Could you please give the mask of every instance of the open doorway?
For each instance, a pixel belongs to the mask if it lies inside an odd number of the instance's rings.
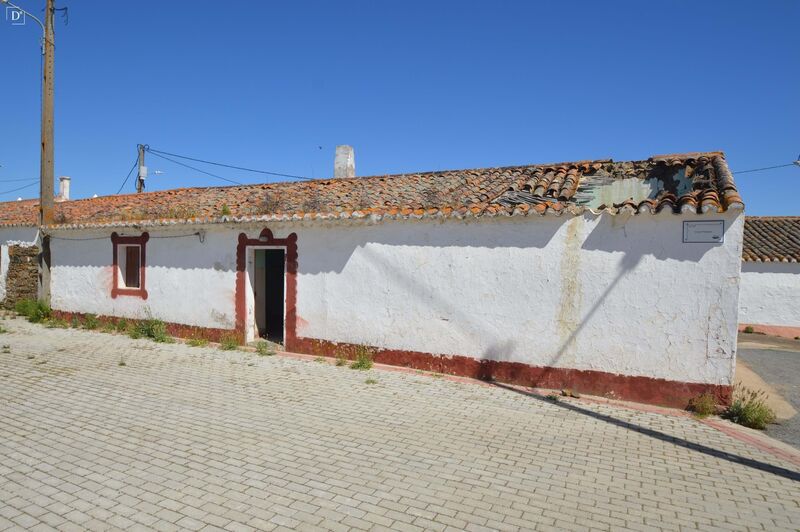
[[[284,339],[285,291],[285,249],[271,249],[255,249],[254,267],[255,321],[259,337],[278,343],[283,343]]]

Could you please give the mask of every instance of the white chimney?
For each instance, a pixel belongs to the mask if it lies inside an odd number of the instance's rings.
[[[350,178],[355,177],[355,164],[353,147],[348,145],[338,145],[336,147],[334,167],[334,178]]]
[[[71,178],[68,176],[59,176],[59,191],[56,201],[68,201],[70,198],[70,184]]]

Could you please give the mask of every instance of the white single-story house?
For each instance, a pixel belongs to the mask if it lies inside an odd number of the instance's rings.
[[[740,330],[749,330],[793,338],[800,336],[800,217],[748,217],[745,222],[743,246],[740,298]]]
[[[40,238],[50,238],[51,307],[64,318],[91,313],[107,319],[155,317],[166,322],[174,335],[214,338],[235,334],[242,343],[265,337],[282,343],[288,351],[329,356],[370,348],[377,362],[545,388],[572,388],[580,392],[683,407],[689,398],[708,390],[727,400],[734,375],[744,207],[722,152],[657,156],[627,163],[607,160],[238,186],[181,189],[58,202],[55,225],[40,228]],[[0,204],[0,239],[9,231],[35,231],[35,202]]]

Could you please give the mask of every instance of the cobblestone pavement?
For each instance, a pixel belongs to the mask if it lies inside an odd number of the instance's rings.
[[[0,529],[45,530],[191,530],[352,529],[375,530],[658,529],[795,530],[800,527],[800,469],[695,420],[573,400],[554,403],[498,386],[484,386],[423,375],[377,370],[362,372],[319,362],[163,344],[100,333],[42,328],[17,319],[0,322],[11,331],[0,336],[11,352],[0,355]]]

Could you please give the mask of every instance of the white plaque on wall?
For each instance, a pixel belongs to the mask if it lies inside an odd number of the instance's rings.
[[[683,243],[720,243],[724,242],[724,220],[713,220],[707,221],[683,221]]]

